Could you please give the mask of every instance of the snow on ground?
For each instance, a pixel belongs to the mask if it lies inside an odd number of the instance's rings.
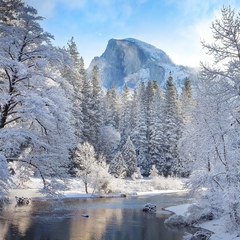
[[[82,181],[76,178],[70,178],[67,182],[67,189],[57,192],[63,196],[61,197],[72,198],[84,198],[104,196],[107,197],[118,197],[123,194],[128,195],[136,195],[140,196],[147,195],[156,195],[160,194],[177,192],[182,191],[182,180],[177,178],[162,179],[161,177],[158,179],[154,179],[146,178],[134,180],[128,179],[115,179],[111,184],[112,192],[108,194],[98,193],[90,186],[89,186],[87,195],[84,191],[84,185]],[[16,196],[20,197],[24,196],[30,198],[46,198],[46,195],[39,193],[39,189],[43,188],[41,179],[36,179],[32,178],[30,182],[24,184],[24,187],[17,189],[13,189],[10,191],[13,198]]]
[[[225,231],[225,228],[222,220],[220,219],[216,220],[213,220],[201,223],[198,225],[197,226],[210,231],[213,232],[212,237],[211,235],[210,240],[240,240],[240,236],[238,236],[238,233],[229,233]],[[179,215],[186,216],[187,214],[188,206],[189,208],[190,204],[184,204],[182,205],[169,207],[165,209],[172,212],[173,212],[177,215]]]

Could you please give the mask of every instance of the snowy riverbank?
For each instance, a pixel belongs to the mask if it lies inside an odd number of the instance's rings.
[[[74,178],[68,180],[67,183],[66,189],[57,192],[60,197],[67,198],[84,198],[104,196],[107,197],[115,197],[123,195],[132,196],[136,195],[140,196],[145,195],[154,195],[168,193],[172,193],[178,191],[183,191],[183,183],[181,179],[175,178],[170,178],[166,179],[159,177],[159,179],[155,179],[145,178],[136,180],[124,179],[115,179],[111,184],[112,192],[107,194],[101,193],[96,192],[94,188],[90,185],[88,189],[88,193],[84,193],[84,185],[81,180]],[[12,197],[15,196],[22,196],[30,198],[46,198],[47,196],[39,192],[42,187],[41,179],[31,179],[31,181],[27,183],[21,188],[12,189],[10,192]]]
[[[213,220],[204,222],[194,226],[199,227],[210,231],[213,232],[209,240],[240,240],[240,237],[238,233],[229,233],[225,231],[225,228],[222,220],[220,219],[216,220]],[[187,214],[188,206],[189,208],[190,204],[185,204],[166,208],[167,211],[168,210],[178,215],[186,216]]]

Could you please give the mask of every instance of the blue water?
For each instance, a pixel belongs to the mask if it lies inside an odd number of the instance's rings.
[[[170,216],[168,212],[161,209],[163,208],[188,202],[184,194],[168,194],[164,195],[141,197],[113,198],[72,199],[68,199],[60,201],[55,200],[47,201],[33,201],[30,205],[21,207],[7,206],[0,210],[0,239],[7,240],[153,240],[157,239],[162,240],[181,240],[185,233],[188,232],[194,233],[195,229],[187,228],[169,228],[164,225],[164,220]],[[151,203],[157,205],[157,213],[142,212],[142,209],[146,203]],[[83,213],[89,215],[89,217],[82,217]]]

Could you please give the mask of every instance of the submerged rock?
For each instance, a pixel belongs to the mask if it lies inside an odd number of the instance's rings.
[[[145,206],[143,207],[143,211],[152,212],[156,212],[156,205],[149,203],[145,204]]]
[[[28,205],[30,203],[31,199],[32,198],[19,197],[15,196],[16,201],[17,205]]]

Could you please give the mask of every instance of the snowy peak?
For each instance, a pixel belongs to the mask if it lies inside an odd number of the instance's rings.
[[[174,65],[174,64],[168,55],[163,51],[159,49],[154,46],[139,40],[132,38],[128,38],[123,40],[123,41],[127,41],[130,43],[132,43],[139,47],[146,55],[147,56],[154,61],[156,61],[167,64]]]
[[[104,52],[100,57],[95,57],[92,61],[88,70],[89,74],[95,64],[99,67],[99,68],[103,86],[107,88],[112,86],[114,82],[117,88],[122,88],[125,84],[131,88],[134,88],[142,81],[146,82],[150,80],[156,80],[160,86],[164,87],[166,81],[169,76],[169,72],[171,72],[177,86],[181,86],[184,79],[190,75],[190,68],[175,65],[168,55],[163,51],[149,44],[133,38],[121,39],[123,40],[110,39]]]

